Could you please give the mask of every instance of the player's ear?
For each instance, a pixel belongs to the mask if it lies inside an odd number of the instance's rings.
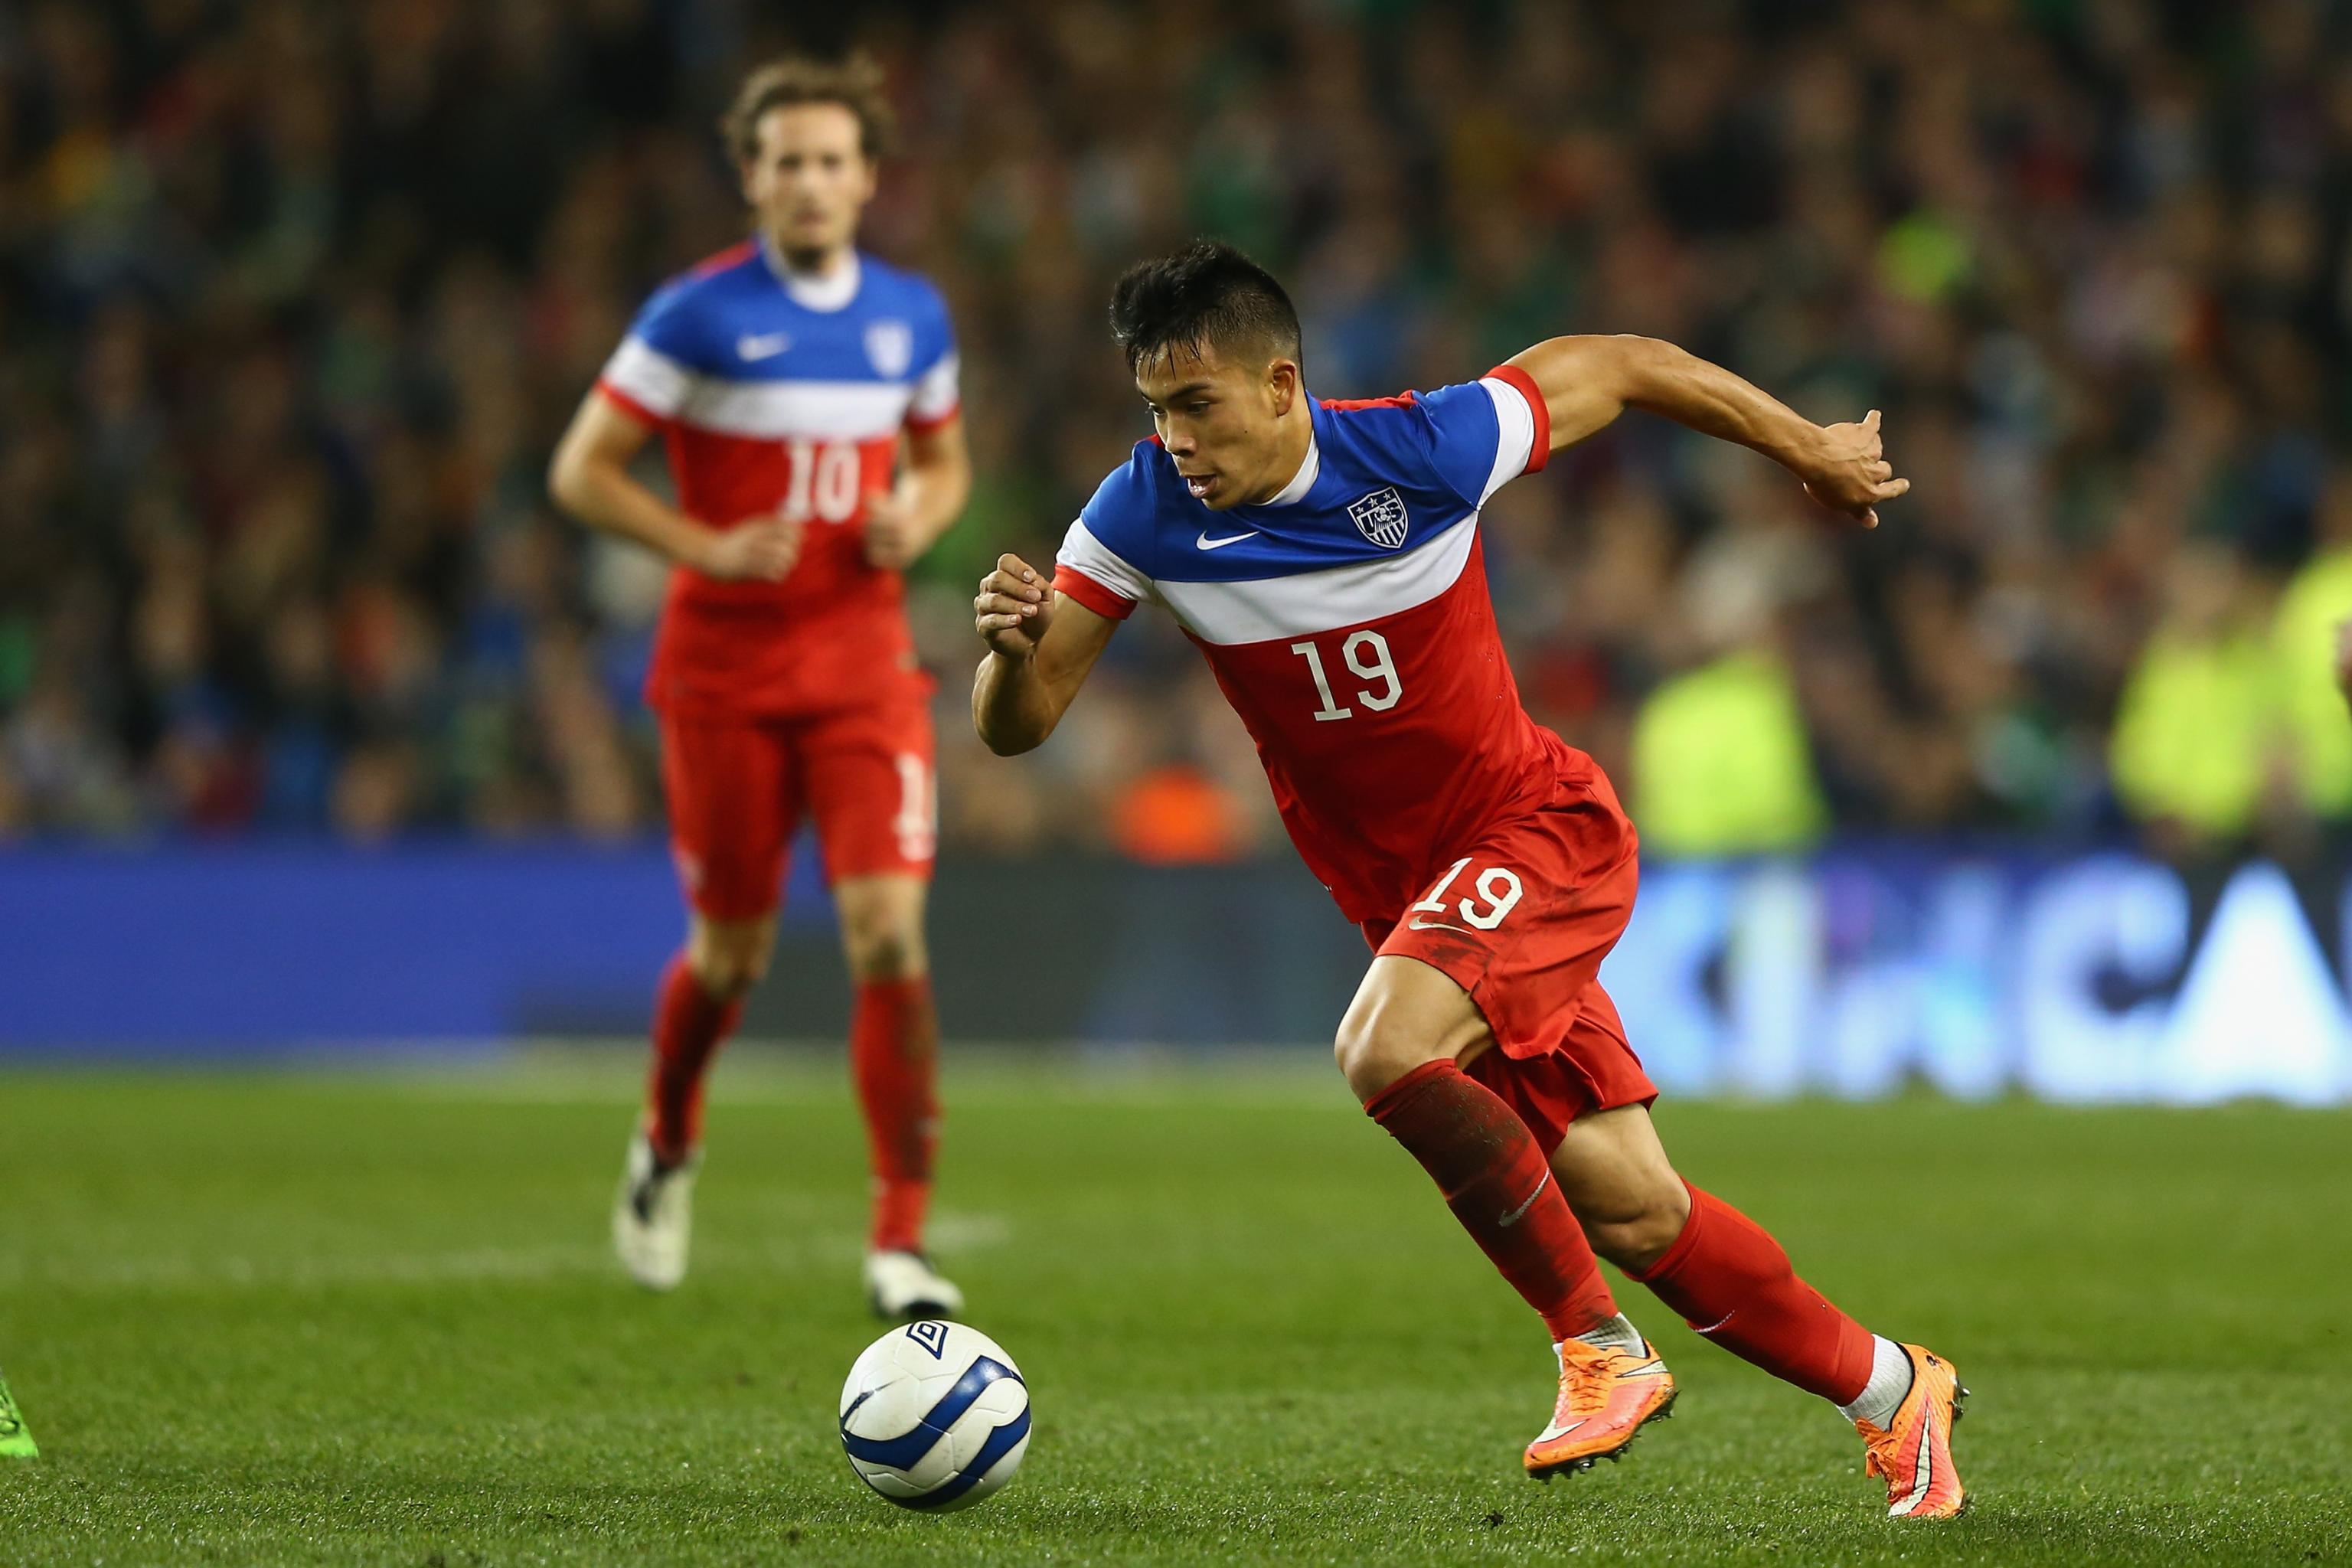
[[[1300,366],[1293,360],[1277,356],[1269,366],[1267,384],[1274,412],[1277,416],[1286,416],[1295,405],[1299,395],[1302,379]]]

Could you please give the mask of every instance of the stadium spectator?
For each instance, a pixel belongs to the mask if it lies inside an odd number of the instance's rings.
[[[2110,735],[2127,680],[2179,657],[2156,633],[2183,560],[2231,555],[2247,628],[2274,616],[2305,815],[2352,816],[2352,763],[2325,737],[2312,625],[2342,610],[2330,556],[2278,597],[2333,524],[2352,395],[2352,69],[2342,16],[2305,4],[1956,6],[1923,0],[1702,10],[1675,4],[1221,7],[1206,25],[1132,4],[863,7],[855,34],[888,63],[912,155],[868,226],[875,247],[942,279],[964,336],[979,488],[965,524],[930,559],[917,637],[940,668],[969,664],[963,585],[999,548],[1044,551],[1145,421],[1102,338],[1098,302],[1119,265],[1202,230],[1236,240],[1297,283],[1321,395],[1385,394],[1560,330],[1650,331],[1738,365],[1808,413],[1876,404],[1915,494],[1790,612],[1781,654],[1832,825],[2095,831],[2116,817]],[[733,238],[740,218],[710,123],[744,58],[850,36],[787,37],[750,0],[605,0],[594,6],[37,0],[0,12],[0,831],[654,832],[651,730],[636,698],[656,595],[643,562],[553,526],[536,480],[570,404],[651,283]],[[1747,464],[1633,420],[1572,462],[1498,499],[1487,526],[1504,626],[1537,716],[1621,769],[1649,694],[1691,661],[1672,640],[1685,584],[1721,541],[1788,525]],[[1160,745],[1027,760],[1000,777],[951,741],[940,757],[950,848],[1066,841],[1172,753]],[[1174,757],[1233,793],[1245,844],[1276,832],[1187,649],[1139,637],[1105,676],[1106,734],[1182,719]],[[2231,832],[2251,791],[2243,758],[2197,817]]]
[[[2112,764],[2116,791],[2131,814],[2151,825],[2163,847],[2191,854],[2224,847],[2254,832],[2285,750],[2271,646],[2249,616],[2244,573],[2224,550],[2209,545],[2179,553],[2172,561],[2167,610],[2126,685],[2112,739]]]

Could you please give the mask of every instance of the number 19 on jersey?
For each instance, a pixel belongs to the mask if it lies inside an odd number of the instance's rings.
[[[1385,711],[1395,707],[1402,697],[1402,682],[1386,639],[1377,631],[1360,630],[1349,635],[1341,645],[1340,656],[1348,669],[1360,679],[1381,683],[1381,690],[1368,687],[1353,692],[1353,700],[1372,711]],[[1321,702],[1313,716],[1318,722],[1353,718],[1354,709],[1339,704],[1316,643],[1310,640],[1290,644],[1290,651],[1305,658]]]

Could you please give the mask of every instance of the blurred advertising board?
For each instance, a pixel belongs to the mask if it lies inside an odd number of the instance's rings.
[[[1808,860],[1647,866],[1632,929],[1601,972],[1654,1079],[1672,1094],[1875,1097],[1919,1082],[1963,1098],[2021,1091],[2054,1100],[2196,1104],[2251,1096],[2313,1105],[2352,1100],[2348,881],[2342,868],[2294,875],[2264,860],[2185,872],[2127,854],[1882,843],[1833,848]],[[489,846],[446,840],[363,850],[331,845],[22,847],[0,854],[0,1051],[47,1057],[378,1051],[404,1045],[488,1052],[519,1037],[627,1036],[641,1031],[655,979],[683,930],[670,870],[660,847]],[[1327,1043],[1367,960],[1366,949],[1308,878],[1288,860],[1161,869],[1076,856],[943,864],[934,895],[931,950],[950,1037],[1120,1050]],[[813,854],[796,855],[778,962],[747,1016],[748,1034],[823,1041],[845,1028],[848,996]]]

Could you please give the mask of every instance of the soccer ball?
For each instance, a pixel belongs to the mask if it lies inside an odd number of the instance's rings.
[[[1031,1427],[1028,1390],[1008,1354],[990,1338],[962,1324],[928,1319],[892,1330],[866,1349],[850,1370],[840,1402],[840,1435],[851,1466],[873,1490],[900,1506],[936,1512],[968,1507],[988,1497],[1012,1478],[1024,1459]]]

